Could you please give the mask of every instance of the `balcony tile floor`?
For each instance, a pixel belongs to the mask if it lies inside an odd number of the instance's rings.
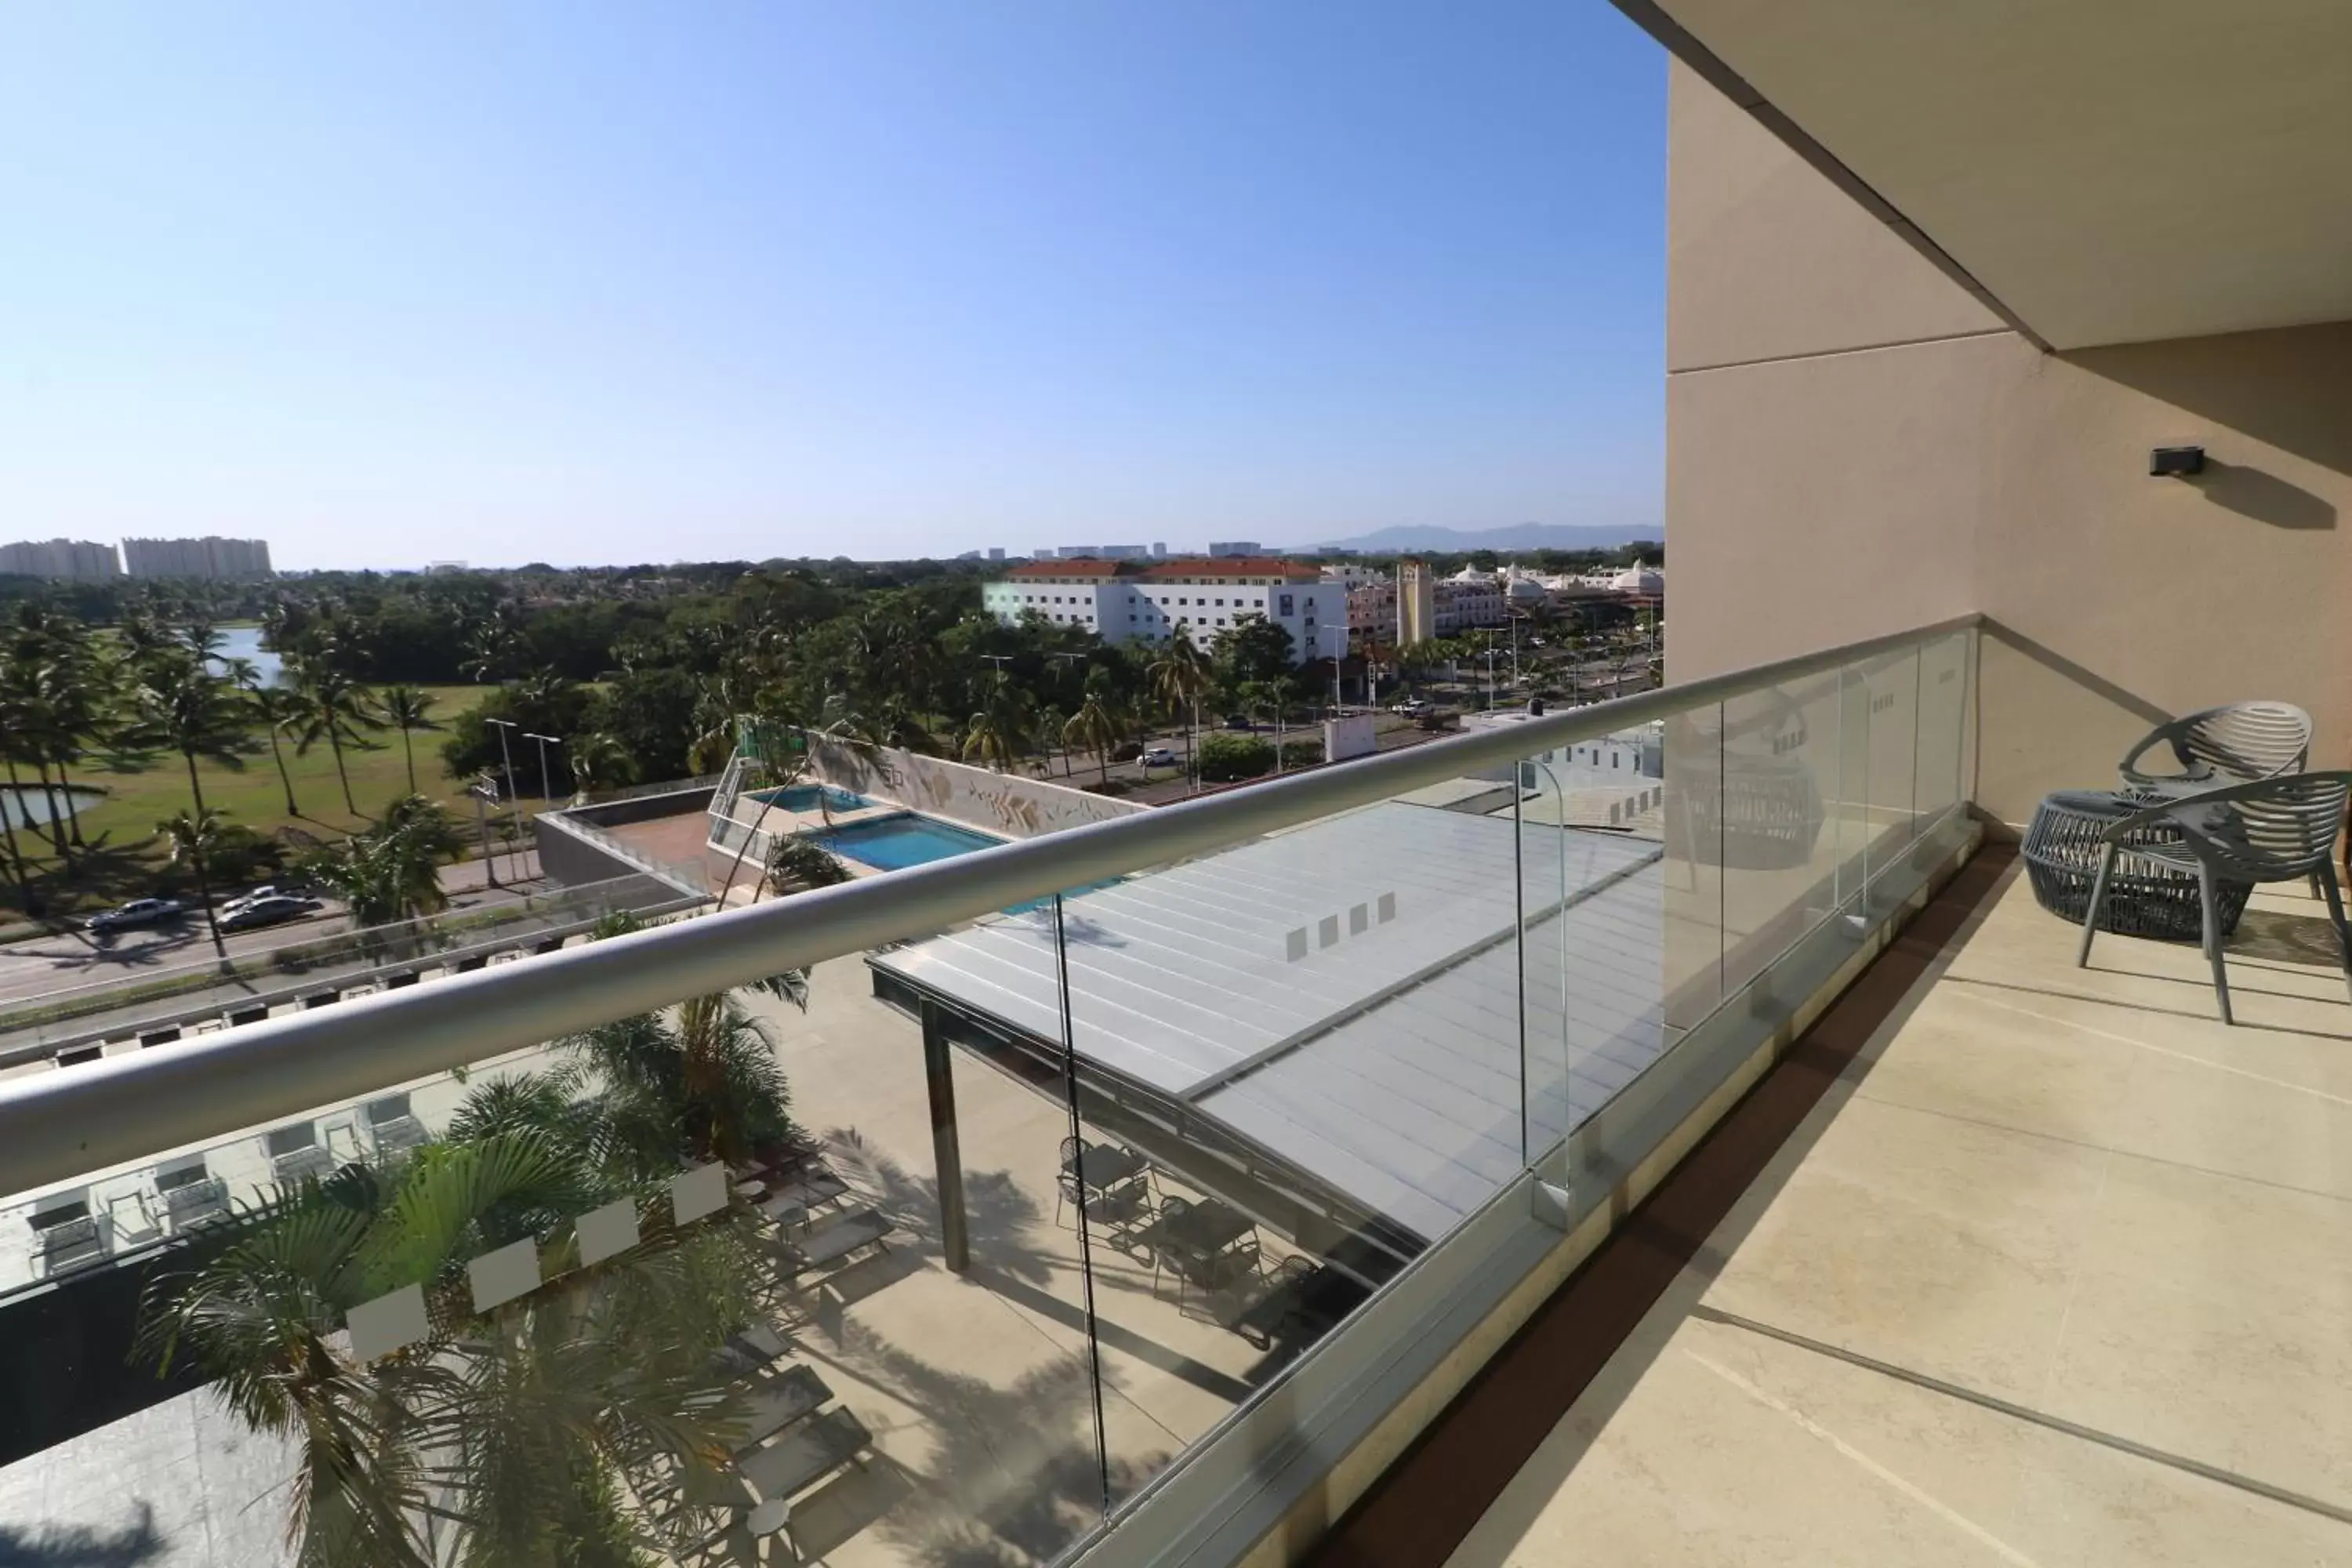
[[[2352,1011],[2322,908],[2296,889],[2259,894],[2229,950],[2238,1027],[2219,1023],[2204,960],[2195,948],[2102,937],[2087,971],[2074,965],[2075,931],[2038,908],[2014,868],[1455,1552],[1454,1568],[1497,1564],[2307,1563],[2352,1562]]]

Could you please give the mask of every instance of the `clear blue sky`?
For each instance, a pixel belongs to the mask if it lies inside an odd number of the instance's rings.
[[[0,6],[0,540],[218,532],[268,537],[281,567],[951,553],[971,546],[1242,537],[1293,542],[1402,523],[1654,522],[1661,506],[1664,57],[1602,0],[689,0],[678,5],[64,4]]]

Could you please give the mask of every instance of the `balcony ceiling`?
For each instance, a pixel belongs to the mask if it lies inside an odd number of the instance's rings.
[[[2026,325],[2059,349],[2352,319],[2352,5],[2341,0],[1659,0],[1668,16],[1951,257]]]

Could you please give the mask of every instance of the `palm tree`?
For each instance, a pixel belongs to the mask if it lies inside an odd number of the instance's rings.
[[[695,1496],[739,1431],[742,1406],[713,1385],[712,1354],[756,1310],[756,1247],[744,1223],[733,1214],[677,1227],[649,1204],[637,1246],[601,1264],[578,1267],[569,1216],[629,1194],[577,1140],[530,1124],[421,1148],[395,1170],[351,1166],[220,1225],[192,1271],[158,1278],[143,1300],[139,1352],[165,1373],[184,1364],[209,1380],[247,1426],[289,1441],[300,1456],[289,1502],[289,1534],[305,1568],[482,1568],[636,1563],[660,1527],[640,1504],[661,1466],[682,1468]],[[412,1284],[425,1289],[428,1331],[422,1341],[362,1363],[340,1331],[353,1308]],[[530,1238],[558,1260],[554,1279],[486,1313],[474,1310],[466,1263],[495,1247]]]
[[[675,1021],[656,1014],[615,1020],[563,1042],[595,1079],[596,1097],[616,1158],[645,1174],[660,1178],[680,1166],[719,1160],[733,1164],[784,1141],[790,1130],[788,1092],[766,1027],[723,993],[691,998],[677,1008]]]
[[[377,695],[377,718],[381,723],[400,730],[404,752],[409,794],[418,794],[413,751],[413,731],[439,730],[443,727],[428,716],[436,700],[432,695],[414,686],[402,684],[386,687]]]
[[[1199,702],[1213,682],[1209,660],[1181,627],[1147,668],[1147,676],[1155,697],[1173,713],[1190,716],[1186,731],[1188,779],[1197,784],[1197,769],[1193,766],[1194,739],[1199,721]]]
[[[779,895],[850,881],[852,875],[837,858],[804,835],[793,833],[774,835],[766,864],[768,886]]]
[[[1109,754],[1128,738],[1129,728],[1128,718],[1113,700],[1099,690],[1089,690],[1080,707],[1063,728],[1063,738],[1067,745],[1090,752],[1097,757],[1100,782],[1107,784]]]
[[[46,657],[35,677],[44,719],[42,736],[49,761],[55,763],[66,814],[66,825],[75,847],[84,847],[77,802],[68,767],[81,758],[81,743],[107,731],[116,673],[82,622],[59,616],[47,622]]]
[[[376,821],[340,843],[320,847],[304,859],[303,873],[346,903],[354,925],[363,930],[388,926],[446,909],[448,900],[438,876],[442,863],[463,852],[462,834],[446,811],[418,795],[394,801]]]
[[[609,731],[597,731],[576,735],[570,742],[567,758],[575,784],[575,804],[583,803],[593,790],[626,784],[635,772],[635,759],[625,743]]]
[[[70,844],[47,770],[49,718],[38,668],[19,647],[0,663],[0,752],[5,752],[12,793],[20,803],[26,799],[17,763],[29,763],[35,765],[39,790],[47,808],[38,830],[58,854],[68,877],[73,869]],[[27,828],[35,826],[26,810]]]
[[[289,816],[301,816],[279,742],[280,735],[299,726],[304,708],[296,694],[283,687],[263,684],[250,661],[240,658],[229,660],[232,678],[247,691],[247,702],[267,735],[276,769],[279,773]]]
[[[979,758],[1000,773],[1010,771],[1014,762],[1030,749],[1033,738],[1033,720],[1024,697],[1000,675],[983,704],[967,723],[962,750],[965,759]]]
[[[200,758],[232,770],[242,770],[247,736],[245,716],[228,682],[184,654],[173,662],[154,662],[132,699],[132,721],[124,733],[124,743],[139,750],[172,750],[182,754],[186,766],[195,814],[201,816],[205,811],[197,763]]]
[[[171,865],[186,867],[194,877],[210,938],[219,957],[226,961],[226,949],[210,895],[210,864],[228,826],[225,814],[215,809],[201,806],[194,812],[184,811],[157,824],[157,834],[168,841]]]
[[[298,754],[304,753],[323,738],[332,752],[348,813],[357,816],[345,765],[344,748],[346,742],[355,747],[369,745],[360,731],[380,727],[371,709],[365,689],[328,659],[305,658],[297,668],[295,690],[299,708]]]

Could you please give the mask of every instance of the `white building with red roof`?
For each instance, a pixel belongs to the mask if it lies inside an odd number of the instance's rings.
[[[1204,650],[1245,616],[1257,615],[1291,633],[1295,658],[1300,661],[1344,651],[1347,620],[1345,584],[1324,581],[1319,568],[1276,557],[1173,558],[1150,563],[1096,558],[1042,560],[1013,568],[1003,579],[983,586],[983,608],[1009,626],[1033,611],[1056,625],[1083,626],[1112,643],[1163,641],[1176,634],[1189,637]]]

